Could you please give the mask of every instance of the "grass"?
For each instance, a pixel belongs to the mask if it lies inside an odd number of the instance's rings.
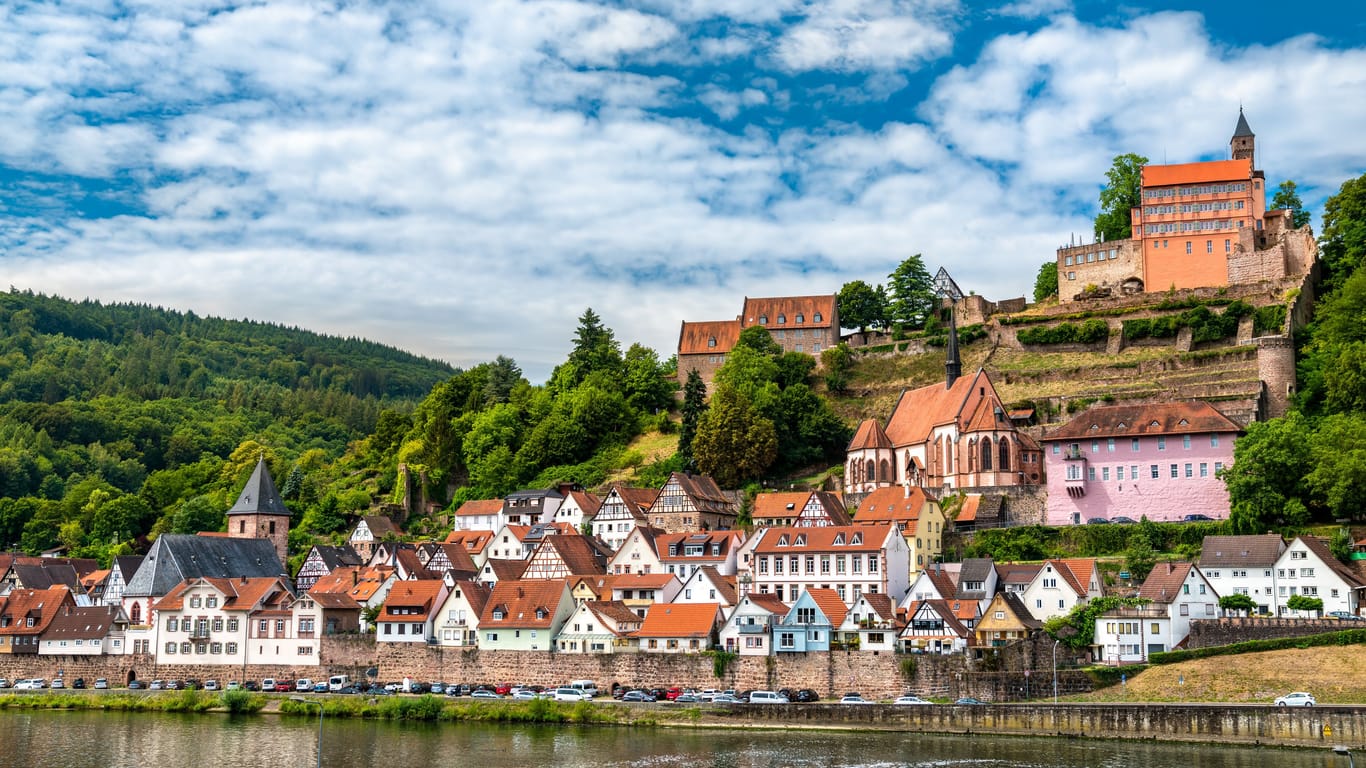
[[[1069,701],[1096,702],[1203,702],[1268,704],[1276,697],[1292,691],[1307,691],[1314,694],[1320,704],[1358,704],[1366,702],[1366,645],[1292,649],[1200,659],[1175,664],[1151,666],[1129,679],[1126,684],[1114,686],[1083,695],[1068,697]]]
[[[605,485],[630,482],[635,478],[637,469],[673,455],[677,451],[678,433],[666,434],[653,430],[636,437],[626,448],[621,455],[634,458],[639,457],[640,461],[633,461],[630,466],[621,467],[610,473]]]

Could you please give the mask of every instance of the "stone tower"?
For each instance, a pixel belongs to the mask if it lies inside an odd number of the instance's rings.
[[[1262,419],[1278,418],[1284,416],[1295,393],[1296,375],[1293,338],[1287,335],[1260,337],[1253,339],[1257,351],[1256,356],[1259,377],[1264,384],[1265,390]]]
[[[1251,130],[1240,106],[1240,111],[1238,121],[1230,143],[1231,153],[1231,158],[1236,160],[1241,159],[1251,159],[1255,168],[1255,135]]]
[[[263,457],[261,457],[233,507],[227,512],[228,524],[228,536],[236,538],[263,538],[271,541],[283,567],[287,568],[287,547],[290,517],[290,513],[283,504]]]

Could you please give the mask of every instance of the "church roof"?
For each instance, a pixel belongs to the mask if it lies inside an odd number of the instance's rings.
[[[889,449],[893,447],[885,432],[875,419],[865,419],[860,424],[848,447],[849,451],[868,449]]]
[[[278,577],[285,572],[271,540],[177,534],[163,534],[157,539],[139,567],[127,584],[125,595],[129,597],[165,596],[178,584],[192,578]]]
[[[1240,137],[1255,137],[1245,117],[1241,108],[1240,109],[1239,116],[1235,131],[1233,135],[1235,138]]]
[[[227,513],[228,515],[245,514],[265,514],[289,516],[290,512],[284,506],[263,457],[258,462],[235,504]]]
[[[994,390],[985,372],[980,369],[973,375],[958,378],[950,388],[939,382],[912,390],[903,391],[885,428],[886,435],[894,446],[914,445],[926,442],[935,426],[952,422],[961,417],[963,408],[976,387],[990,387],[994,396]]]

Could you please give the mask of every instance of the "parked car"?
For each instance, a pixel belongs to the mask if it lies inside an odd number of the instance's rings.
[[[294,686],[294,690],[297,692],[312,692],[314,685],[311,679],[304,678],[300,679],[297,679]]]
[[[266,692],[274,692],[276,689],[276,680],[273,678],[264,678],[261,682],[261,691]]]
[[[13,687],[14,690],[38,690],[45,687],[43,679],[21,679],[16,681]]]
[[[839,701],[840,704],[872,704],[876,702],[866,699],[856,692],[850,692],[841,697]]]
[[[276,682],[275,691],[278,692],[289,692],[294,690],[294,686],[287,680],[280,680]]]
[[[234,690],[242,690],[242,684],[235,680],[228,682],[225,687],[225,690],[231,691]]]
[[[8,679],[0,677],[0,689],[7,689],[11,687],[11,685]]]
[[[511,683],[498,683],[493,688],[494,692],[502,696],[508,695],[511,691],[512,685]]]
[[[127,686],[128,690],[142,690],[146,688],[146,686],[142,681],[138,680],[131,680]]]
[[[105,678],[97,678],[94,683],[94,689],[100,690],[104,690],[109,688],[108,680]]]
[[[656,701],[655,697],[644,691],[640,690],[631,690],[622,695],[621,701],[626,702],[651,703]]]
[[[1121,524],[1136,524],[1138,521],[1130,517],[1124,516],[1116,516],[1110,519],[1112,523]]]
[[[1312,707],[1316,705],[1316,699],[1312,694],[1305,692],[1293,692],[1277,698],[1274,701],[1275,706],[1282,707]]]
[[[751,692],[747,700],[751,704],[785,704],[790,702],[789,698],[775,691],[756,690]]]
[[[665,690],[663,698],[672,701],[676,700],[683,693],[682,689],[675,687],[671,687]],[[655,697],[659,699],[659,696]]]
[[[249,680],[243,683],[243,688],[248,691],[254,692],[261,691],[262,689],[260,684],[253,680]]]
[[[220,687],[217,681],[212,679],[204,681],[203,690],[208,691],[219,691]]]
[[[1088,518],[1087,523],[1090,524],[1108,524],[1111,522],[1109,519],[1101,517]]]
[[[1188,514],[1183,517],[1183,522],[1213,522],[1215,518],[1201,514]]]
[[[820,701],[820,696],[815,690],[807,688],[799,689],[793,697],[788,697],[793,701],[799,703],[814,703]]]
[[[349,683],[337,689],[332,693],[343,694],[356,694],[360,693],[360,689],[355,684]]]
[[[73,681],[72,686],[73,689],[86,689],[87,685],[84,679],[78,677]]]
[[[319,681],[314,683],[313,688],[313,693],[325,693],[329,692],[329,687],[327,681]]]
[[[443,695],[445,692],[446,684],[442,682],[434,682],[429,685],[429,692],[435,695]]]
[[[495,691],[484,689],[479,689],[474,691],[470,694],[471,698],[482,699],[500,699],[504,698]]]
[[[1332,611],[1325,615],[1341,620],[1350,621],[1360,621],[1365,620],[1362,616],[1346,611],[1342,611]]]
[[[183,686],[178,680],[170,679],[163,682],[163,690],[178,690]]]
[[[57,677],[52,680],[49,687],[52,689],[65,689],[66,685],[64,679],[61,677]]]
[[[694,694],[686,693],[677,697],[674,701],[677,703],[701,703],[701,700]],[[654,700],[652,696],[652,700]]]
[[[974,697],[961,697],[955,701],[955,704],[960,705],[983,705],[988,703]]]
[[[714,703],[745,703],[737,696],[723,693],[715,695],[711,701]]]
[[[893,706],[902,706],[927,705],[933,703],[918,696],[907,694],[898,698],[893,701]]]
[[[586,694],[580,689],[569,687],[561,687],[555,689],[553,696],[555,701],[566,702],[572,702],[585,701],[589,700]]]
[[[166,690],[166,684],[164,680],[157,679],[152,681],[151,682],[148,687],[148,690]]]

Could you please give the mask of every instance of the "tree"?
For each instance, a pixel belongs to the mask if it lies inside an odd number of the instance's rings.
[[[937,300],[932,279],[924,264],[921,254],[914,254],[901,262],[889,276],[890,301],[887,306],[887,316],[890,322],[908,328],[922,329],[927,318],[934,308]]]
[[[827,348],[821,352],[821,364],[824,369],[826,386],[829,391],[842,393],[847,390],[850,377],[850,372],[853,367],[853,353],[845,342],[840,342],[837,346]]]
[[[619,344],[610,329],[604,326],[600,318],[591,308],[587,308],[579,318],[573,347],[566,361],[556,368],[551,377],[550,388],[555,393],[566,392],[576,387],[595,372],[605,372],[610,376],[619,380],[623,363]]]
[[[1291,595],[1286,602],[1286,608],[1293,611],[1298,611],[1311,612],[1319,615],[1323,609],[1323,599],[1302,595]]]
[[[1101,211],[1095,219],[1095,236],[1106,241],[1128,239],[1131,235],[1131,209],[1141,206],[1142,167],[1149,162],[1148,158],[1131,153],[1115,157],[1106,176],[1106,185],[1100,192]]]
[[[192,498],[183,503],[177,511],[172,515],[170,533],[193,534],[218,531],[223,528],[225,520],[225,511],[211,496],[201,495]]]
[[[1044,624],[1044,631],[1068,647],[1079,651],[1088,649],[1093,643],[1096,620],[1104,613],[1122,607],[1141,607],[1151,603],[1150,599],[1131,597],[1106,597],[1094,598],[1086,603],[1077,605],[1066,616],[1055,616]]]
[[[1355,520],[1366,519],[1366,416],[1359,412],[1329,415],[1321,420],[1311,437],[1310,459],[1303,469],[1308,470],[1304,483],[1311,495],[1304,501],[1314,509],[1325,509],[1333,519]]]
[[[1036,302],[1041,302],[1051,297],[1057,297],[1059,290],[1057,261],[1048,261],[1041,266],[1037,274],[1033,292],[1033,297]]]
[[[1130,537],[1129,544],[1124,554],[1125,558],[1125,567],[1130,573],[1132,578],[1137,581],[1141,581],[1147,578],[1157,561],[1157,553],[1154,549],[1150,540],[1139,531],[1135,531]]]
[[[731,387],[718,387],[710,406],[699,419],[696,437],[693,443],[693,456],[700,471],[713,477],[721,487],[734,488],[749,480],[757,478],[772,464],[777,455],[777,437],[773,422],[761,416],[745,396]]]
[[[696,434],[699,420],[706,409],[706,386],[698,370],[694,368],[690,370],[685,383],[677,454],[685,467],[694,467],[693,454],[693,444]]]
[[[1226,595],[1219,599],[1219,606],[1225,613],[1234,612],[1239,612],[1243,615],[1248,615],[1257,610],[1257,605],[1249,595],[1238,593]]]
[[[886,323],[887,311],[885,294],[880,286],[875,288],[862,281],[852,281],[843,285],[837,296],[837,305],[840,322],[843,327],[857,328],[861,334],[869,327],[884,327]]]
[[[676,386],[669,381],[655,351],[636,342],[628,349],[624,359],[624,375],[623,386],[628,403],[640,413],[649,414],[669,409],[673,402],[673,396]]]
[[[1319,242],[1321,260],[1326,268],[1325,291],[1339,285],[1356,271],[1366,254],[1366,173],[1354,179],[1344,182],[1337,194],[1326,199],[1322,223],[1322,231]]]
[[[1297,184],[1291,180],[1286,180],[1279,185],[1268,208],[1272,210],[1288,209],[1292,212],[1291,216],[1293,225],[1297,229],[1308,224],[1310,220],[1310,213],[1304,210],[1302,202],[1297,192]]]
[[[771,334],[764,326],[754,325],[741,331],[734,346],[737,348],[744,347],[764,355],[777,356],[783,353],[782,347],[773,339]]]
[[[1307,494],[1304,479],[1311,465],[1310,427],[1303,417],[1294,411],[1282,418],[1249,424],[1245,435],[1234,444],[1234,464],[1219,471],[1229,491],[1231,510],[1229,521],[1230,532],[1236,534],[1259,534],[1286,524],[1288,515],[1295,516],[1305,506],[1302,500]]]

